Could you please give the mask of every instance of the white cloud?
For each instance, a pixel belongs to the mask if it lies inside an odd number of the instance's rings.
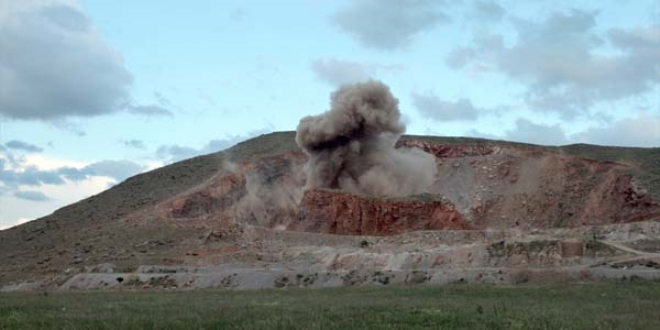
[[[579,142],[603,145],[620,146],[645,147],[660,147],[660,112],[653,115],[646,113],[639,113],[636,117],[623,119],[602,127],[593,127],[572,137],[574,141]]]
[[[444,3],[440,1],[408,0],[354,0],[333,17],[334,23],[344,31],[355,37],[362,45],[376,49],[393,50],[405,47],[411,43],[415,37],[423,31],[429,29],[442,22],[447,22],[451,19],[439,9]]]
[[[154,116],[172,116],[172,112],[158,105],[135,105],[129,92],[133,82],[133,75],[126,69],[121,55],[105,41],[92,21],[75,1],[35,1],[27,0],[15,1],[3,0],[1,4],[0,25],[0,89],[0,115],[12,119],[50,121],[67,128],[67,118],[97,116],[123,110],[139,115]]]
[[[163,164],[156,162],[144,165],[125,160],[121,161],[112,161],[108,160],[90,163],[54,158],[44,154],[31,154],[16,156],[6,150],[0,153],[0,225],[5,227],[15,225],[18,219],[43,217],[56,209],[83,199],[100,192],[132,175],[158,167]]]
[[[30,153],[35,153],[42,152],[43,148],[37,146],[23,141],[17,140],[12,140],[6,143],[5,142],[5,147]]]
[[[457,48],[447,56],[446,62],[450,67],[459,68],[472,65],[497,71],[527,87],[525,98],[527,105],[536,110],[554,112],[568,118],[587,113],[591,106],[599,102],[620,100],[650,92],[660,81],[660,25],[642,26],[632,29],[611,29],[604,36],[598,33],[596,27],[597,13],[575,10],[568,12],[555,12],[539,22],[517,18],[512,19],[518,38],[509,46],[503,42],[503,36],[496,34],[478,34],[471,46]],[[607,45],[617,51],[606,54],[599,50]]]
[[[88,163],[84,162],[65,159],[58,158],[51,156],[47,156],[43,154],[30,154],[24,156],[21,168],[32,166],[36,167],[40,170],[44,171],[53,170],[64,167],[82,168],[88,165]]]
[[[121,104],[129,100],[128,90],[133,78],[124,66],[120,55],[103,40],[89,18],[77,7],[64,2],[26,1],[16,1],[10,7],[9,19],[0,21],[0,73],[3,88],[0,89],[0,114],[10,118],[51,120],[71,116],[91,116],[112,112],[120,109]]]
[[[158,148],[156,152],[157,157],[167,163],[171,163],[179,161],[201,155],[208,154],[224,150],[250,138],[273,131],[271,128],[264,128],[248,132],[244,135],[232,135],[222,139],[215,139],[210,141],[204,146],[200,148],[196,148],[188,146],[172,145],[163,145]]]
[[[0,213],[0,228],[4,227],[6,228],[26,222],[22,220],[39,218],[50,214],[55,210],[83,199],[99,193],[106,189],[115,180],[105,177],[90,177],[86,179],[78,182],[67,181],[64,185],[51,185],[47,184],[39,187],[38,192],[50,198],[45,201],[34,201],[18,198],[12,195],[0,194],[0,205],[2,209]]]
[[[542,145],[565,145],[568,141],[565,134],[560,125],[547,125],[535,123],[526,119],[518,119],[515,124],[515,128],[505,132],[504,140]]]
[[[14,197],[23,199],[36,202],[42,202],[50,200],[50,198],[43,193],[39,191],[31,190],[18,190],[20,191],[15,191],[13,195]]]
[[[172,117],[175,115],[171,111],[161,106],[157,105],[136,105],[130,104],[126,106],[127,110],[132,113],[149,117],[156,116],[161,116]]]
[[[475,108],[470,100],[465,98],[461,98],[455,101],[449,101],[443,100],[432,94],[428,93],[423,95],[414,93],[412,96],[413,104],[423,116],[434,120],[443,121],[468,120],[475,120],[483,110]]]
[[[154,168],[160,165],[155,163],[146,165],[138,164],[131,161],[102,161],[89,163],[53,158],[43,154],[14,155],[10,150],[1,150],[0,155],[0,226],[10,226],[19,218],[35,218],[47,215],[54,210],[100,192],[132,175]]]
[[[9,221],[3,222],[0,220],[0,230],[3,230],[8,229],[12,227],[17,226],[24,223],[31,221],[33,219],[23,218],[17,218],[19,219],[13,221]]]
[[[524,118],[519,118],[512,129],[505,131],[504,135],[487,134],[474,130],[467,131],[467,135],[472,136],[544,145],[561,145],[577,143],[584,143],[609,146],[646,147],[660,147],[660,114],[650,114],[646,112],[641,112],[633,117],[624,118],[601,126],[591,127],[572,134],[566,134],[562,128],[561,124],[548,125],[534,122]]]

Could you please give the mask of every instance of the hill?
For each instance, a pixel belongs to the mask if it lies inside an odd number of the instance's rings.
[[[186,286],[268,287],[272,286],[341,285],[365,283],[467,280],[481,281],[489,276],[509,282],[522,278],[547,278],[553,272],[562,272],[566,278],[579,278],[589,266],[591,277],[631,276],[618,266],[629,262],[655,277],[660,236],[660,148],[624,148],[583,145],[552,147],[470,138],[403,136],[396,145],[401,148],[419,148],[435,156],[438,173],[428,193],[396,198],[377,198],[324,189],[304,190],[306,155],[295,145],[295,132],[276,132],[245,141],[223,152],[193,158],[132,177],[106,191],[63,208],[46,217],[0,232],[0,283],[7,290],[49,287]],[[592,268],[605,260],[611,263],[607,268]]]

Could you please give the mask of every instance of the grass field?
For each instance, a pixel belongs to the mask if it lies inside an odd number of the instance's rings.
[[[253,291],[202,290],[198,291],[152,291],[132,292],[110,291],[39,293],[0,293],[0,329],[660,329],[660,282],[608,282],[607,283],[500,286],[477,285],[364,287],[313,290],[299,289],[288,289]]]

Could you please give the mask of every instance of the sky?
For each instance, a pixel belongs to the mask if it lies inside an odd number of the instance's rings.
[[[409,134],[482,137],[548,145],[580,143],[641,147],[660,147],[660,2],[653,0],[618,1],[392,0],[251,0],[219,1],[127,0],[0,0],[0,230],[53,213],[56,209],[98,193],[134,175],[193,156],[215,152],[252,137],[273,131],[294,130],[302,117],[327,111],[331,92],[342,85],[375,79],[385,82],[397,98]]]

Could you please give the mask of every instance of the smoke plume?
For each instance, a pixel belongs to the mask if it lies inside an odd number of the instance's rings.
[[[306,167],[307,180],[306,188],[323,188],[338,189],[358,194],[381,197],[386,196],[403,196],[426,192],[433,182],[436,174],[435,156],[418,149],[394,148],[399,136],[405,132],[405,126],[401,121],[397,100],[386,85],[377,81],[342,86],[331,95],[331,109],[322,114],[301,119],[297,129],[296,141],[309,157]]]

